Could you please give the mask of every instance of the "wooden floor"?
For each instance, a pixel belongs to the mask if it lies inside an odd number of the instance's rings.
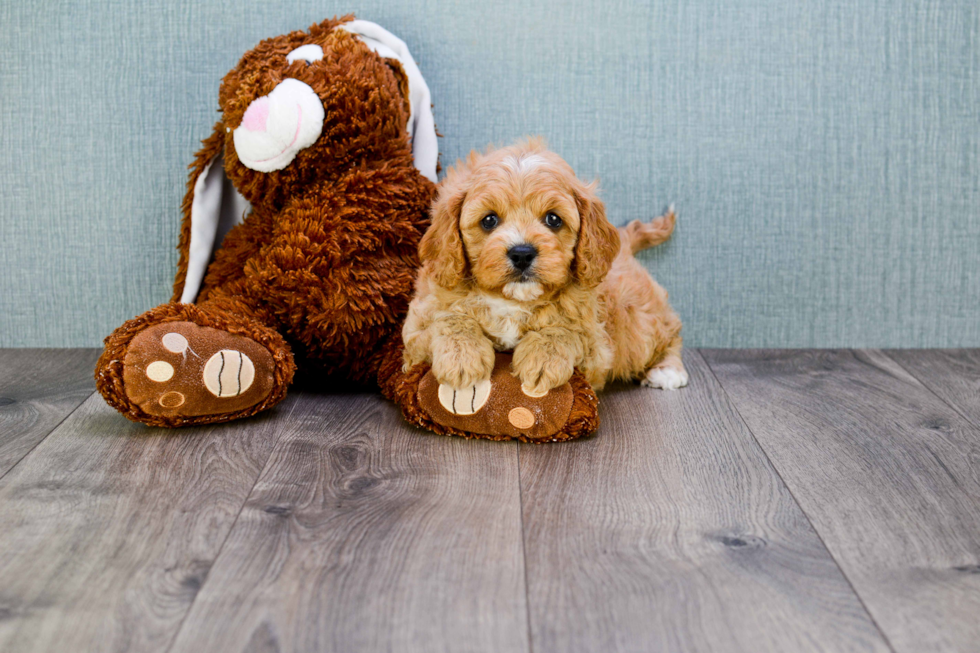
[[[0,352],[0,650],[77,652],[466,651],[510,652],[715,651],[781,652],[804,651],[980,651],[980,351],[686,351],[691,385],[677,393],[622,387],[602,395],[600,434],[582,442],[534,446],[432,436],[405,426],[395,408],[376,395],[292,393],[278,408],[254,420],[170,432],[131,424],[93,393],[92,369],[98,352],[87,350],[8,350]]]

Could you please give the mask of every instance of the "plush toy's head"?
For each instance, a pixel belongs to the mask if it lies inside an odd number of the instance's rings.
[[[326,171],[350,167],[367,158],[374,160],[388,159],[409,146],[405,132],[411,116],[409,75],[393,51],[375,53],[361,37],[345,27],[359,23],[331,18],[305,32],[298,31],[262,41],[257,47],[245,54],[237,66],[225,76],[219,94],[225,155],[225,170],[238,190],[254,205],[261,203],[278,208],[292,192],[323,176]]]
[[[310,192],[318,180],[329,180],[364,163],[410,158],[421,175],[436,183],[438,149],[429,90],[404,42],[378,25],[349,17],[327,20],[304,31],[297,31],[263,41],[243,56],[238,65],[225,76],[218,95],[221,118],[199,152],[192,169],[183,208],[185,216],[180,245],[181,254],[174,298],[184,303],[195,301],[207,264],[228,230],[241,221],[250,206],[277,213],[298,192]]]

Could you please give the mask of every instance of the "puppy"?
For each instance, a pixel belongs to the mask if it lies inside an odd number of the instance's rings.
[[[513,350],[512,372],[520,379],[525,393],[538,397],[567,382],[577,366],[597,391],[613,380],[640,380],[648,387],[677,389],[689,382],[681,357],[681,321],[668,304],[667,294],[632,256],[639,250],[664,242],[674,229],[673,211],[647,224],[636,221],[618,230],[607,221],[603,204],[596,195],[596,183],[583,184],[564,160],[548,150],[541,139],[531,139],[506,148],[473,154],[448,172],[432,208],[432,223],[419,244],[422,265],[403,331],[405,368],[428,361],[438,382],[460,390],[491,377],[495,351]]]

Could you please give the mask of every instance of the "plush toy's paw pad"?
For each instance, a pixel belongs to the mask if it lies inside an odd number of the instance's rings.
[[[423,376],[418,386],[418,398],[420,405],[436,423],[471,433],[495,437],[521,437],[537,440],[549,439],[565,426],[572,409],[573,393],[570,385],[566,383],[543,394],[531,394],[523,389],[520,381],[510,371],[511,356],[497,353],[495,366],[490,379],[464,389],[457,389],[439,384],[431,370]]]
[[[537,421],[532,411],[524,407],[518,407],[511,410],[508,415],[508,420],[511,425],[518,429],[525,430],[531,429]]]
[[[203,381],[208,390],[218,398],[222,398],[238,396],[247,391],[253,383],[255,375],[254,365],[247,355],[237,350],[223,349],[212,356],[205,365],[203,373]]]
[[[148,414],[162,416],[196,416],[220,414],[243,410],[257,404],[269,396],[274,384],[274,360],[268,349],[251,339],[189,322],[168,322],[149,327],[137,335],[129,344],[123,363],[123,377],[127,398]]]
[[[440,385],[438,389],[438,398],[440,403],[445,410],[455,415],[471,415],[477,413],[486,403],[490,395],[491,387],[491,381],[487,379],[467,388],[461,389],[455,389],[446,385]]]
[[[687,385],[689,380],[686,370],[668,366],[663,367],[654,367],[647,371],[645,378],[641,382],[645,387],[657,388],[667,390],[673,390],[678,389]]]

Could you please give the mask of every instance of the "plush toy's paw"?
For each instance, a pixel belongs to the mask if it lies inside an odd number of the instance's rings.
[[[97,387],[107,402],[131,419],[152,425],[171,427],[225,421],[253,414],[270,407],[282,399],[293,374],[294,366],[285,342],[273,331],[239,318],[211,314],[193,305],[169,304],[157,308],[124,324],[109,337],[96,369]]]
[[[385,394],[400,404],[406,417],[410,422],[438,433],[499,440],[516,439],[531,442],[567,440],[591,434],[598,427],[597,398],[583,376],[576,372],[569,381],[543,394],[527,393],[522,387],[521,381],[510,372],[511,355],[497,353],[491,379],[463,388],[456,388],[440,383],[427,365],[417,365],[403,375],[396,363],[390,365],[379,378]]]
[[[274,362],[271,353],[264,347],[248,338],[188,322],[168,322],[150,327],[137,335],[130,343],[123,361],[123,376],[125,391],[129,400],[147,414],[159,416],[195,416],[237,412],[256,405],[269,396],[274,384]]]

